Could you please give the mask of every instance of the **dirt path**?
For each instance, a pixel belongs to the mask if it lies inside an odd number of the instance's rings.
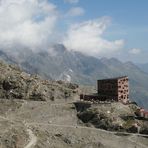
[[[65,125],[51,124],[37,123],[28,123],[28,124],[33,126],[38,125],[50,126],[57,127],[72,128],[85,129],[97,131],[100,131],[112,134],[118,134],[116,133],[125,134],[131,137],[128,138],[129,141],[136,144],[137,146],[137,148],[140,148],[138,147],[143,148],[147,148],[147,146],[143,144],[138,142],[139,141],[134,140],[133,138],[137,136],[143,136],[148,137],[148,135],[140,134],[136,133],[138,134],[134,133],[136,134],[124,132],[119,132],[107,131],[102,129],[98,129],[90,127],[76,126],[78,125],[74,126],[70,125]]]
[[[27,132],[28,132],[30,141],[29,142],[24,148],[32,148],[36,145],[37,141],[37,137],[33,134],[33,131],[29,128],[28,127]]]
[[[28,144],[25,144],[27,145],[23,147],[26,148],[32,148],[37,144],[37,140],[38,140],[36,135],[33,132],[30,127],[31,126],[43,125],[44,126],[59,127],[67,128],[71,128],[86,129],[96,131],[100,131],[112,134],[116,134],[115,135],[119,133],[121,134],[125,134],[129,136],[128,139],[131,142],[137,144],[137,146],[138,146],[142,148],[147,148],[147,146],[141,143],[138,143],[135,138],[137,136],[143,136],[148,137],[148,135],[136,134],[129,133],[123,132],[117,132],[107,131],[102,129],[98,129],[90,127],[87,127],[75,125],[74,126],[72,125],[66,125],[54,124],[34,122],[28,123],[25,121],[23,121],[25,127],[26,125],[26,130],[28,133],[29,137]],[[72,102],[65,102],[67,103],[63,102],[65,103],[58,103],[50,104],[50,106],[62,106],[70,103],[74,103]],[[1,119],[8,120],[10,121],[10,119],[8,117],[0,116]],[[22,109],[26,103],[27,104],[25,101],[22,106]],[[15,122],[15,120],[11,120],[11,122]]]
[[[129,137],[128,140],[134,143],[139,145],[140,147],[147,148],[147,146],[141,143],[140,143],[133,139],[134,137],[135,139],[135,135],[133,135]],[[147,135],[147,137],[148,137],[148,136]]]
[[[33,133],[31,129],[29,127],[27,123],[25,123],[26,128],[27,126],[27,130],[29,137],[30,141],[29,142],[24,148],[31,148],[35,146],[37,142],[37,138]],[[2,118],[4,120],[9,120],[7,121],[11,120],[6,117],[0,116],[0,118]],[[9,130],[7,129],[4,133]],[[9,129],[10,131],[10,128]]]
[[[132,133],[123,132],[109,131],[97,128],[90,127],[80,126],[74,125],[76,126],[70,125],[66,125],[52,124],[46,123],[32,122],[33,123],[28,123],[28,125],[40,125],[57,127],[74,128],[87,129],[91,130],[100,131],[113,134],[118,134],[118,133],[127,135],[131,136],[129,135],[138,136],[143,136],[148,137],[148,135],[140,134],[136,133],[138,134],[134,133],[136,134]]]
[[[5,120],[9,120],[7,117],[1,116],[0,117],[1,119]]]
[[[35,146],[37,142],[37,138],[33,133],[31,129],[30,129],[28,124],[26,122],[25,125],[27,127],[27,131],[29,136],[30,141],[29,142],[24,148],[31,148]],[[6,117],[0,116],[0,118],[4,119],[2,120],[6,120],[10,121],[10,119],[9,119]],[[4,133],[9,130],[7,129]],[[11,122],[12,122],[13,121],[11,121]],[[9,127],[9,129],[10,129],[10,128]]]

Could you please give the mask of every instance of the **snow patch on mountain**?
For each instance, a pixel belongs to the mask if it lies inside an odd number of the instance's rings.
[[[59,78],[58,79],[58,80],[62,80],[66,82],[71,82],[72,81],[72,77],[73,71],[72,69],[69,69],[60,74]]]

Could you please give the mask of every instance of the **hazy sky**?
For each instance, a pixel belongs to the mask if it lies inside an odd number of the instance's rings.
[[[49,50],[48,48],[50,44],[55,42],[62,43],[70,50],[79,51],[87,55],[91,55],[99,58],[102,57],[116,57],[124,61],[131,60],[135,62],[148,62],[148,8],[148,0],[0,0],[0,44],[1,48],[6,49],[10,49],[12,50],[17,47],[21,47],[30,48],[34,50],[39,49],[46,48]]]

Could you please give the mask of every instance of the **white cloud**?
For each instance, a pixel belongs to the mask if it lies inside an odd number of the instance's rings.
[[[64,0],[64,2],[68,3],[75,4],[79,2],[79,0]]]
[[[103,34],[110,22],[110,18],[106,17],[103,17],[105,18],[95,20],[91,20],[77,24],[72,24],[67,33],[67,35],[64,40],[63,43],[69,50],[79,51],[85,54],[95,56],[105,56],[117,51],[123,47],[124,43],[124,41],[123,40],[119,40],[111,41],[107,40],[102,37]]]
[[[84,14],[85,12],[85,10],[83,8],[79,7],[75,7],[71,8],[68,12],[66,16],[80,16]]]
[[[128,51],[130,52],[128,53],[136,55],[137,54],[141,53],[141,49],[135,48],[132,49]]]
[[[18,45],[31,48],[34,48],[45,45],[50,40],[50,36],[53,32],[55,24],[57,19],[57,15],[56,6],[48,2],[48,0],[1,0],[0,5],[0,46],[3,48],[12,48],[18,46]]]
[[[27,48],[36,49],[47,49],[48,45],[57,37],[55,36],[62,35],[59,33],[58,35],[54,32],[58,29],[54,27],[57,25],[58,11],[55,5],[51,3],[47,0],[0,0],[0,49],[12,49],[19,48],[23,49]],[[118,49],[122,48],[123,44],[123,40],[109,41],[103,38],[103,34],[107,27],[110,22],[110,18],[104,18],[100,19],[87,21],[80,23],[71,25],[68,30],[64,39],[63,44],[70,50],[79,51],[85,54],[94,56],[103,55],[109,54],[118,51]],[[69,16],[76,16],[85,14],[83,8],[79,7],[73,7],[69,12]],[[60,36],[61,39],[64,36]]]

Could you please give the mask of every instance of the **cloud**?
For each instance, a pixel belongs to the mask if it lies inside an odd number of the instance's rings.
[[[68,11],[68,12],[66,16],[79,16],[84,15],[85,11],[83,8],[79,7],[74,7],[72,8]]]
[[[59,13],[56,6],[47,0],[0,0],[0,48],[5,50],[6,49],[23,49],[28,48],[33,50],[42,49],[48,49],[49,45],[54,42],[55,44],[57,38],[62,39],[62,43],[70,50],[79,51],[85,54],[95,56],[105,56],[117,51],[122,48],[124,44],[124,40],[117,40],[111,41],[104,39],[103,35],[110,22],[111,18],[107,17],[100,19],[86,21],[81,23],[77,23],[69,26],[65,34],[57,31],[59,29],[56,27],[59,23],[63,25],[64,20],[58,21]],[[74,7],[69,10],[69,16],[78,16],[84,14],[84,9],[80,7]],[[66,30],[65,28],[63,32]]]
[[[17,46],[21,46],[28,47],[33,49],[34,48],[41,47],[49,42],[51,39],[50,35],[52,34],[57,20],[57,15],[56,6],[48,2],[48,0],[41,0],[43,1],[37,0],[1,0],[0,3],[0,44],[1,48],[12,48]]]
[[[141,53],[141,49],[135,48],[132,49],[128,51],[130,52],[128,53],[136,55],[140,53]]]
[[[118,40],[110,41],[108,40],[103,38],[103,34],[110,23],[111,19],[108,17],[104,17],[104,18],[93,20],[86,21],[81,23],[71,25],[63,42],[64,45],[70,50],[78,51],[88,55],[95,56],[105,56],[115,52],[122,48],[124,44],[124,41],[122,40]]]
[[[72,4],[75,4],[79,2],[79,0],[64,0],[64,2]]]

